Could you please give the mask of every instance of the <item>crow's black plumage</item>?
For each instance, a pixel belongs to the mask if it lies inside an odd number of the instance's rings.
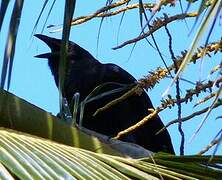
[[[84,100],[92,91],[96,87],[107,82],[112,82],[124,84],[131,84],[136,82],[135,78],[127,72],[115,64],[102,64],[97,60],[87,51],[71,41],[69,43],[67,60],[65,80],[63,96],[67,98],[69,104],[71,104],[72,98],[76,92],[80,92],[80,101]],[[86,105],[84,113],[83,124],[84,127],[109,136],[114,136],[120,131],[125,129],[134,124],[149,114],[148,108],[154,108],[148,96],[144,91],[140,94],[136,94],[100,113],[93,117],[93,113],[99,108],[123,94],[127,91],[116,93],[91,102]],[[154,152],[162,151],[172,153],[174,152],[169,134],[167,130],[160,134],[156,135],[154,134],[164,126],[159,117],[155,117],[144,125],[121,139],[122,140],[138,144]],[[41,58],[48,58],[48,63],[54,77],[57,87],[58,85],[58,77],[59,55],[61,40],[42,35],[38,34],[36,36],[50,47],[52,52],[35,56]],[[110,84],[101,89],[102,92],[118,88],[119,86],[114,84]]]

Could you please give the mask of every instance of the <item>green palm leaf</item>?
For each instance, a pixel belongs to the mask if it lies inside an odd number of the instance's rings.
[[[4,173],[0,173],[0,177],[3,178],[7,175],[12,174],[19,178],[24,179],[92,179],[159,179],[160,177],[170,179],[217,179],[222,178],[222,171],[216,168],[211,168],[200,164],[209,162],[209,157],[195,156],[176,156],[165,154],[157,154],[150,158],[136,159],[123,158],[121,157],[104,154],[100,154],[89,151],[60,144],[41,138],[7,129],[0,129],[0,163],[1,161],[0,172],[6,172]],[[217,163],[222,162],[222,156],[216,156],[211,163]]]

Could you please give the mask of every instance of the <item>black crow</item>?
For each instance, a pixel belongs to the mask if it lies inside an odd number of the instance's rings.
[[[66,70],[65,75],[64,90],[63,95],[67,100],[69,105],[72,104],[72,100],[73,96],[76,92],[80,92],[80,101],[83,101],[96,87],[105,83],[108,84],[102,88],[99,93],[112,90],[120,87],[120,84],[132,84],[136,82],[136,79],[131,75],[120,67],[114,64],[109,63],[107,64],[102,64],[97,60],[87,51],[73,42],[69,41]],[[133,95],[104,111],[100,112],[95,116],[93,115],[97,109],[102,107],[109,102],[119,97],[126,92],[126,90],[121,92],[111,94],[90,102],[85,107],[82,126],[108,136],[114,136],[119,132],[138,122],[140,120],[149,114],[148,109],[154,107],[145,91]],[[149,121],[143,126],[126,135],[121,140],[138,144],[149,150],[156,152],[162,151],[174,154],[174,152],[170,136],[167,130],[157,135],[154,134],[163,127],[165,127],[158,116]],[[47,53],[35,56],[39,58],[48,58],[48,64],[54,77],[56,84],[58,88],[58,76],[59,59],[61,40],[39,34],[34,35],[47,44],[51,49],[51,53]]]

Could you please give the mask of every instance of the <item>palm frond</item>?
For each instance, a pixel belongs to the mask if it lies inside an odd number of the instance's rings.
[[[0,123],[0,127],[8,128],[27,133],[59,142],[64,144],[83,148],[97,152],[101,152],[119,155],[122,154],[113,149],[107,144],[100,141],[95,137],[89,134],[84,133],[77,128],[67,124],[56,117],[45,111],[17,97],[10,93],[0,89],[0,115],[1,119]]]
[[[62,40],[60,52],[59,77],[59,85],[60,107],[60,111],[62,111],[62,94],[64,86],[65,74],[66,62],[67,52],[68,48],[67,50],[69,39],[70,31],[71,27],[71,23],[74,12],[75,6],[76,1],[74,0],[69,0],[65,2],[64,16],[63,23],[63,27]]]
[[[0,163],[1,161],[0,172],[5,171],[5,173],[0,175],[2,179],[6,175],[12,174],[17,177],[23,179],[59,179],[63,178],[68,179],[150,179],[159,179],[160,177],[170,179],[217,179],[222,177],[222,171],[218,168],[213,168],[201,164],[206,164],[209,160],[209,156],[186,156],[182,157],[165,154],[157,154],[150,158],[136,159],[129,159],[103,154],[99,154],[89,151],[60,144],[27,134],[21,133],[7,129],[0,129]],[[222,156],[215,156],[210,163],[214,164],[222,162]]]
[[[220,10],[222,6],[222,2],[221,0],[215,1],[217,0],[213,1],[211,7],[210,5],[209,10],[197,32],[197,33],[185,57],[183,60],[182,64],[181,64],[179,69],[173,80],[169,86],[163,94],[163,96],[167,95],[168,94],[170,89],[179,77],[184,70],[187,65],[191,60],[192,55],[193,55],[196,50],[198,46],[198,44],[203,35],[206,31],[206,28],[209,27],[210,22],[217,17],[218,13]],[[200,10],[202,7],[201,5]]]
[[[3,0],[5,1],[1,1],[0,10],[0,32],[2,27],[3,22],[6,12],[7,9],[9,4],[9,0]]]
[[[10,85],[12,70],[13,63],[15,51],[15,47],[18,30],[19,25],[23,6],[24,0],[16,0],[14,4],[13,11],[11,17],[8,34],[7,40],[5,48],[3,64],[2,68],[1,79],[0,87],[3,88],[4,88],[6,77],[8,71],[8,78],[7,89],[9,89]],[[5,15],[5,11],[0,13],[4,13]],[[5,6],[7,5],[5,4],[4,4]]]

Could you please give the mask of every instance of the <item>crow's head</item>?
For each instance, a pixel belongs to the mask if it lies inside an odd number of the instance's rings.
[[[51,53],[46,53],[35,56],[35,57],[40,58],[47,58],[50,60],[55,61],[59,61],[59,57],[61,44],[62,40],[54,38],[49,37],[41,34],[35,34],[34,36],[46,43],[50,48],[51,49]],[[75,43],[71,41],[69,41],[68,46],[68,50],[67,55],[68,59],[71,59],[75,61],[79,61],[82,59],[91,58],[92,56],[90,53]]]
[[[51,51],[50,53],[46,53],[38,55],[37,55],[34,57],[40,58],[44,58],[48,59],[48,64],[57,83],[58,77],[58,71],[60,55],[61,42],[63,42],[59,39],[53,38],[40,34],[35,34],[34,36],[46,43],[49,47],[50,47]],[[93,56],[87,51],[75,43],[73,42],[69,41],[68,45],[67,60],[67,66],[65,66],[69,69],[76,66],[77,68],[78,66],[78,64],[83,64],[88,63],[93,60],[94,60]]]

